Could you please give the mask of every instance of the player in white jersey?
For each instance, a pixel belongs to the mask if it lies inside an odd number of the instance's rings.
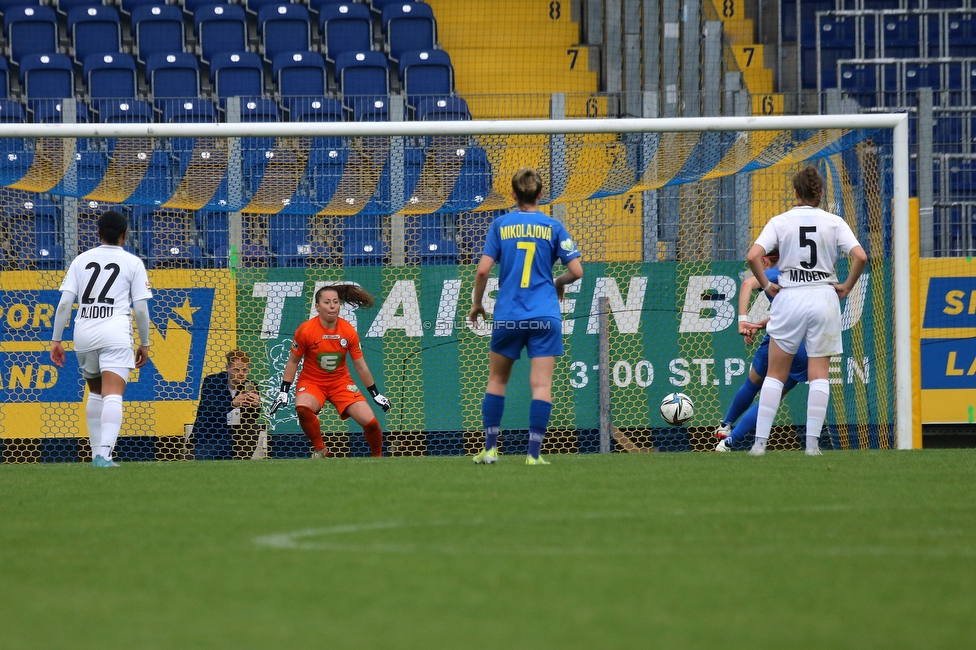
[[[149,357],[149,315],[147,301],[152,296],[146,270],[140,259],[122,248],[127,234],[127,222],[123,215],[115,211],[105,211],[98,220],[98,233],[102,244],[77,256],[70,265],[60,289],[62,294],[55,316],[50,353],[52,361],[60,368],[64,367],[65,352],[61,342],[63,331],[77,299],[79,307],[74,326],[74,348],[80,369],[89,389],[86,405],[86,417],[94,467],[118,467],[111,457],[122,423],[122,398],[131,369],[144,366]],[[134,354],[131,321],[134,312],[139,334],[139,346]]]
[[[849,294],[866,266],[868,257],[844,219],[818,208],[823,195],[823,179],[814,167],[808,166],[795,175],[793,181],[796,204],[794,208],[771,219],[747,254],[747,261],[760,285],[767,294],[774,296],[767,331],[770,338],[768,371],[761,388],[755,442],[749,454],[763,455],[793,359],[802,341],[807,345],[809,386],[806,428],[806,455],[820,455],[819,438],[829,401],[828,371],[830,356],[842,354],[840,300]],[[777,247],[780,251],[778,283],[769,282],[762,265],[762,257]],[[847,279],[839,284],[834,267],[839,250],[849,255],[851,261]]]

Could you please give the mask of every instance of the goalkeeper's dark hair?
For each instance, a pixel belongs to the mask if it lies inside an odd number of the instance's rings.
[[[533,167],[523,167],[514,174],[512,180],[512,187],[519,205],[532,205],[537,204],[542,195],[543,187],[543,183],[540,175]]]
[[[374,299],[372,295],[360,286],[356,284],[336,284],[321,287],[315,294],[315,303],[318,303],[322,293],[326,291],[334,291],[337,295],[341,303],[351,304],[360,307],[372,307],[374,303]]]
[[[110,245],[117,245],[122,235],[127,231],[128,225],[125,216],[114,210],[107,210],[99,217],[97,225],[98,233],[101,240]]]

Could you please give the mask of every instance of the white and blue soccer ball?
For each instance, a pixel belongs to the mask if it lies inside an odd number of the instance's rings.
[[[694,413],[694,406],[693,402],[689,396],[683,393],[677,392],[673,392],[665,396],[662,401],[660,407],[660,412],[663,419],[669,424],[675,426],[679,426],[690,420]]]

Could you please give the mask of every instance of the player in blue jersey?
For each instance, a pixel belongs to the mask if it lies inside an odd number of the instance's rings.
[[[479,318],[487,314],[482,302],[492,267],[499,262],[498,288],[491,335],[488,383],[482,406],[485,441],[484,449],[473,460],[479,464],[493,464],[498,460],[497,443],[507,387],[513,366],[524,347],[530,360],[530,385],[532,397],[529,415],[528,465],[550,464],[539,456],[551,413],[551,389],[556,357],[564,353],[560,304],[566,286],[583,277],[579,251],[564,226],[557,220],[539,212],[538,205],[543,189],[541,177],[535,169],[525,167],[515,173],[512,180],[513,196],[519,209],[495,219],[489,228],[483,253],[476,274],[469,320],[474,327],[479,327]],[[558,259],[568,268],[554,279],[552,268]]]
[[[732,451],[750,433],[755,430],[758,413],[758,404],[753,402],[760,390],[768,368],[768,354],[770,337],[766,335],[753,357],[749,375],[737,392],[727,413],[715,431],[715,436],[720,439],[715,448],[716,453]],[[753,345],[755,334],[763,329],[768,319],[756,324],[748,322],[747,314],[752,293],[761,290],[758,281],[753,275],[742,282],[739,297],[739,333],[744,336],[747,345]],[[790,368],[788,381],[784,382],[784,394],[796,385],[807,381],[807,359],[805,346],[801,343]],[[761,258],[768,279],[773,283],[779,278],[778,259],[778,251],[774,250]],[[772,297],[767,294],[767,298],[772,302]]]

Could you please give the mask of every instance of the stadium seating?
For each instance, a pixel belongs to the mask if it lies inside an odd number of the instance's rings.
[[[51,0],[50,4],[56,8],[58,13],[63,17],[68,15],[74,9],[87,7],[104,5],[106,3],[93,0]]]
[[[227,212],[207,211],[198,211],[195,218],[196,228],[202,235],[203,251],[208,258],[212,258],[211,266],[222,268],[227,266],[228,234]]]
[[[344,105],[351,114],[354,121],[375,121],[388,119],[389,71],[385,57],[379,52],[366,51],[362,52],[344,52],[338,55],[335,74]]]
[[[12,262],[16,262],[20,268],[55,269],[63,268],[63,249],[61,243],[62,226],[60,212],[55,204],[35,196],[24,201],[15,214],[7,217],[10,229],[23,235],[15,239]]]
[[[434,49],[436,42],[436,24],[431,7],[424,2],[397,2],[383,6],[381,22],[387,52],[392,61],[398,61],[403,53],[413,51]]]
[[[245,0],[240,4],[243,4],[248,14],[255,16],[259,15],[262,9],[269,7],[282,5],[286,4],[286,0]]]
[[[308,11],[304,6],[296,4],[279,5],[262,7],[258,15],[258,31],[261,36],[261,45],[262,55],[265,61],[272,63],[279,54],[287,52],[302,51],[307,51],[311,49],[311,34]]]
[[[462,98],[452,97],[438,97],[434,98],[424,98],[417,100],[414,106],[414,116],[416,120],[425,121],[471,120],[472,118],[466,102]]]
[[[409,107],[414,108],[419,100],[453,95],[453,69],[448,53],[442,50],[407,51],[401,55],[399,70],[399,76],[402,87],[406,95],[406,102]]]
[[[194,241],[190,224],[190,218],[186,213],[166,211],[155,212],[150,209],[142,209],[133,211],[133,221],[138,221],[142,244],[142,251],[146,255],[149,268],[171,268],[200,267],[204,264],[201,251]]]
[[[162,111],[163,121],[169,123],[215,123],[219,121],[217,111],[213,103],[206,99],[187,99],[165,101]]]
[[[839,82],[841,89],[850,95],[863,107],[873,107],[878,104],[877,93],[877,79],[876,70],[874,64],[864,65],[842,64]]]
[[[306,100],[310,98],[323,98],[328,94],[326,69],[323,57],[318,52],[284,52],[276,56],[272,65],[273,78],[284,109],[290,111],[296,102],[301,102],[310,107]]]
[[[150,56],[146,63],[146,79],[149,92],[155,103],[157,109],[162,110],[163,106],[175,99],[197,98],[200,94],[200,77],[199,65],[195,56],[188,53],[173,53],[164,55],[158,54]]]
[[[343,266],[379,265],[388,263],[389,247],[382,237],[380,216],[374,215],[362,215],[347,216],[343,221]]]
[[[137,85],[135,61],[131,55],[123,53],[92,54],[85,60],[83,68],[83,75],[93,111],[100,112],[103,100],[110,100],[132,98],[137,97]]]
[[[214,56],[221,53],[246,52],[248,48],[248,30],[244,9],[238,5],[207,5],[199,8],[193,15],[200,60],[209,64]]]
[[[50,54],[34,54],[26,56],[21,62],[20,69],[20,82],[25,95],[28,99],[51,98],[59,99],[73,96],[74,86],[74,76],[72,63],[69,57],[63,54],[54,53]]]
[[[269,215],[269,240],[270,248],[275,260],[275,265],[279,267],[287,267],[304,266],[307,258],[312,254],[312,245],[309,224],[309,219],[308,215],[283,214]]]
[[[18,6],[10,9],[4,13],[4,32],[11,62],[18,65],[26,55],[41,54],[58,52],[58,26],[55,9],[45,6]]]
[[[22,123],[25,119],[25,113],[23,105],[16,101],[8,99],[0,99],[0,123]]]
[[[921,55],[920,46],[921,42],[920,15],[892,15],[883,17],[881,31],[883,51],[879,51],[877,55],[889,58],[917,58]]]
[[[947,24],[946,40],[948,51],[948,56],[965,58],[976,57],[976,17],[968,15],[950,15]]]
[[[309,152],[307,167],[309,191],[310,197],[313,203],[323,207],[330,203],[341,180],[349,154],[349,149],[342,138],[332,138],[320,137],[314,139]]]
[[[449,218],[445,215],[435,214],[428,214],[410,218],[416,223],[408,223],[408,232],[416,229],[419,233],[416,253],[418,263],[431,265],[442,264],[457,264],[459,251],[457,243],[446,227],[445,222]]]
[[[214,89],[214,93],[223,108],[227,97],[261,97],[264,91],[263,68],[260,57],[256,54],[249,52],[219,53],[214,55],[210,67],[210,82]]]
[[[369,10],[365,5],[348,3],[324,5],[319,12],[320,33],[326,60],[331,64],[335,64],[340,53],[372,50],[372,25]]]
[[[226,5],[230,3],[230,0],[181,0],[183,11],[192,17],[200,10],[206,7],[216,5]]]
[[[29,101],[30,109],[33,115],[33,121],[37,123],[60,123],[65,121],[62,112],[62,100],[58,99],[42,99],[38,100]],[[91,121],[87,106],[82,101],[75,101],[75,123],[87,123]]]
[[[120,0],[119,4],[120,12],[125,15],[130,16],[134,15],[136,9],[140,7],[151,6],[155,5],[160,6],[164,5],[165,0]],[[178,9],[180,8],[176,5],[173,5]]]
[[[150,123],[154,121],[154,111],[151,105],[142,100],[134,99],[125,99],[123,100],[105,100],[99,104],[99,121],[106,123]]]
[[[288,103],[289,120],[293,122],[335,122],[344,120],[344,110],[342,104],[339,100],[330,97],[292,98]]]
[[[0,87],[0,97],[7,98],[10,96],[10,73],[8,64],[6,58],[0,55]]]
[[[183,52],[185,47],[185,30],[182,13],[179,7],[171,5],[144,5],[135,7],[132,11],[131,24],[131,33],[139,61],[145,64],[151,55]]]
[[[93,55],[120,52],[122,48],[121,23],[117,9],[109,6],[98,5],[85,7],[77,7],[70,10],[67,17],[67,29],[70,36],[72,58],[77,64],[83,65],[86,59]]]

